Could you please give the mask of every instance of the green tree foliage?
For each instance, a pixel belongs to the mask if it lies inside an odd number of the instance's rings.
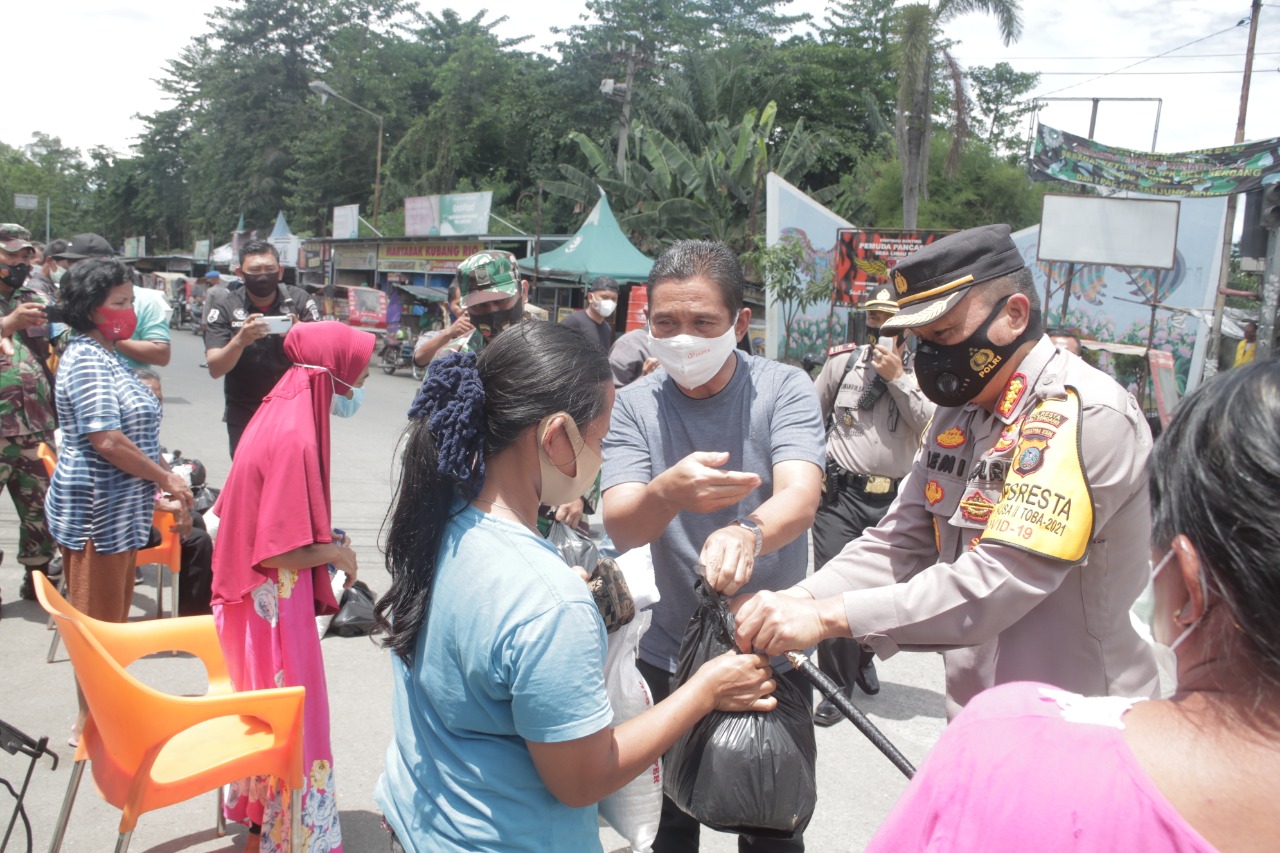
[[[898,7],[893,0],[831,0],[821,25],[801,32],[788,0],[589,0],[584,17],[560,31],[558,54],[529,50],[524,38],[499,36],[502,20],[477,9],[425,11],[408,0],[228,0],[209,17],[207,31],[175,51],[159,84],[165,107],[141,118],[144,129],[130,152],[74,151],[39,132],[22,148],[0,147],[0,187],[50,197],[55,237],[95,230],[117,245],[128,236],[146,236],[152,250],[190,251],[193,239],[225,240],[242,213],[250,229],[268,230],[280,209],[301,235],[325,233],[333,205],[356,204],[371,219],[378,127],[372,116],[331,97],[326,104],[307,85],[316,79],[383,119],[380,229],[390,236],[403,231],[403,198],[430,193],[493,191],[494,213],[523,231],[572,231],[602,185],[636,244],[651,252],[680,237],[714,237],[746,251],[764,228],[764,175],[775,170],[854,223],[904,222],[902,178],[892,181],[889,170],[908,168],[895,155],[894,113],[902,113],[895,151],[916,151],[922,191],[917,201],[921,223],[955,227],[1003,218],[1021,224],[1040,196],[1012,168],[998,169],[1017,136],[1028,80],[1001,65],[951,77],[940,27],[971,10],[994,13],[1002,32],[1017,34],[1015,0],[944,0]],[[933,168],[933,118],[947,113],[967,80],[982,121],[975,148],[953,133],[961,158],[950,175]],[[629,58],[634,66],[626,171],[620,178],[614,161],[622,104],[599,93],[602,79],[625,80]],[[0,195],[0,216],[42,231],[43,212],[12,212],[12,194]]]
[[[896,132],[902,175],[902,218],[906,228],[916,228],[919,205],[928,198],[935,101],[935,75],[943,75],[950,83],[950,108],[953,121],[950,135],[954,143],[948,154],[948,173],[954,171],[968,133],[968,101],[963,72],[941,37],[941,27],[954,18],[973,12],[987,12],[996,18],[1003,42],[1007,45],[1017,40],[1021,32],[1020,3],[1016,0],[938,0],[934,3],[915,3],[898,8],[895,22],[894,65],[898,80]]]
[[[920,204],[916,226],[923,229],[961,229],[994,223],[1008,223],[1015,230],[1036,224],[1040,219],[1041,197],[1053,189],[1052,184],[1040,183],[1031,185],[1023,169],[995,156],[984,143],[971,139],[963,146],[957,159],[953,178],[946,178],[944,163],[953,144],[947,132],[939,132],[931,139],[930,176],[931,190],[928,199]],[[868,169],[869,184],[865,190],[868,207],[865,225],[879,227],[903,227],[901,202],[903,169],[895,156],[881,161]]]
[[[546,189],[585,206],[596,197],[596,186],[606,190],[620,222],[644,251],[654,252],[677,239],[704,238],[719,240],[741,252],[748,248],[762,221],[765,176],[771,171],[797,180],[816,159],[821,137],[806,130],[802,119],[786,132],[776,126],[776,104],[771,102],[761,111],[751,109],[734,124],[719,118],[709,124],[707,140],[698,150],[645,125],[634,125],[625,177],[620,178],[606,150],[583,134],[572,134],[588,164],[588,172],[566,164],[561,168],[567,180],[546,182]]]
[[[782,360],[789,360],[793,325],[797,316],[801,316],[810,307],[831,299],[834,269],[828,264],[822,274],[816,270],[803,240],[790,233],[772,247],[766,246],[762,239],[757,239],[752,250],[743,255],[742,260],[758,276],[777,305],[781,306],[783,323]]]
[[[974,121],[974,136],[983,141],[996,153],[1007,158],[1012,163],[1016,163],[1025,155],[1026,133],[1025,118],[1035,109],[1027,96],[1039,81],[1039,73],[1016,72],[1006,61],[990,67],[975,66],[967,70],[973,96],[979,112]]]

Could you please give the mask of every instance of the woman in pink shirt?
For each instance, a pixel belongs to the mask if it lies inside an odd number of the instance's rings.
[[[1185,399],[1151,455],[1149,476],[1153,518],[1154,634],[1176,654],[1178,687],[1170,699],[1151,701],[1083,697],[1040,684],[1014,683],[992,689],[973,700],[948,728],[869,847],[871,851],[1226,851],[1280,850],[1275,796],[1280,786],[1280,482],[1280,361],[1266,360],[1219,375]]]

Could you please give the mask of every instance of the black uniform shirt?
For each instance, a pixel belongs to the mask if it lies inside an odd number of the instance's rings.
[[[609,317],[602,322],[597,324],[584,310],[568,315],[561,321],[561,325],[567,326],[581,333],[596,343],[607,356],[613,344],[614,331]]]
[[[225,419],[230,425],[246,426],[265,397],[292,364],[284,352],[284,335],[272,334],[254,342],[244,349],[235,367],[226,374],[224,388],[226,403]],[[207,307],[205,339],[206,350],[225,347],[243,325],[247,316],[252,313],[274,316],[295,313],[300,321],[306,322],[320,320],[320,315],[312,297],[300,288],[279,284],[276,300],[268,309],[262,310],[252,305],[246,288],[211,290]]]

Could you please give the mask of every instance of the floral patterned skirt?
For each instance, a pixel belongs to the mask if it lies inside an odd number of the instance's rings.
[[[239,691],[288,686],[306,687],[303,730],[304,794],[302,805],[303,852],[308,853],[341,853],[342,842],[335,796],[326,680],[316,622],[311,570],[265,569],[267,579],[240,603],[213,605],[213,616],[232,682]],[[225,812],[228,821],[260,824],[262,853],[282,853],[289,850],[289,814],[287,785],[276,777],[246,777],[226,787]]]

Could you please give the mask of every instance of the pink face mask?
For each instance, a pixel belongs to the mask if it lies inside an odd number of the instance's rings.
[[[133,308],[112,309],[100,306],[97,310],[102,319],[95,324],[98,331],[109,341],[117,341],[129,339],[137,328],[137,316]]]

